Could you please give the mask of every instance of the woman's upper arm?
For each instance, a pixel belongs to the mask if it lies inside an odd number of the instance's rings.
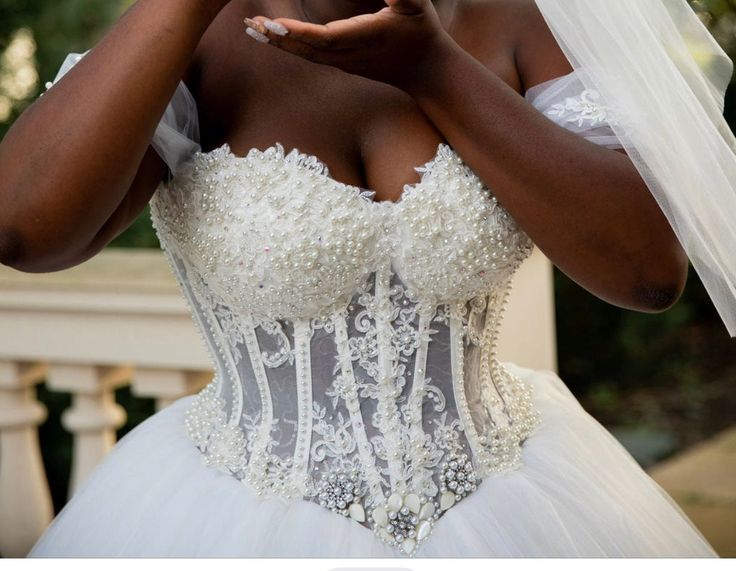
[[[199,149],[199,121],[196,101],[186,82],[192,75],[191,69],[197,64],[195,55],[184,78],[179,84],[162,117],[153,136],[151,143],[141,160],[135,175],[122,201],[96,233],[86,248],[75,253],[70,253],[67,260],[59,260],[59,269],[75,266],[93,257],[130,226],[143,211],[161,182],[170,177]],[[81,57],[70,56],[62,67],[55,81],[61,78]]]
[[[101,228],[89,245],[70,265],[76,265],[94,256],[131,225],[143,211],[158,187],[165,179],[174,175],[190,157],[201,149],[199,141],[199,121],[196,100],[186,84],[187,74],[180,84],[158,126],[151,143],[142,160],[137,172],[123,201]]]

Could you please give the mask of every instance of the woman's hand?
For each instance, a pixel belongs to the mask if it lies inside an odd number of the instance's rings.
[[[246,19],[250,37],[269,44],[313,62],[333,66],[349,73],[401,87],[421,76],[434,59],[455,42],[443,29],[436,11],[430,0],[386,0],[387,7],[373,14],[363,14],[347,19],[335,21],[322,25],[284,18],[268,19],[262,16]]]

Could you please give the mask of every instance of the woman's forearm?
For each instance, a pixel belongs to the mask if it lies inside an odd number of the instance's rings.
[[[5,264],[19,259],[41,259],[62,248],[69,250],[84,248],[123,201],[147,150],[159,120],[189,64],[201,37],[227,0],[139,0],[109,31],[99,44],[57,83],[22,114],[0,145],[0,254]]]
[[[454,43],[447,43],[427,59],[427,67],[416,70],[400,87],[411,95],[467,164],[472,168],[539,247],[559,268],[588,290],[616,305],[644,311],[662,310],[673,303],[681,292],[687,273],[687,259],[670,226],[630,159],[624,154],[600,147],[548,120],[502,80]]]

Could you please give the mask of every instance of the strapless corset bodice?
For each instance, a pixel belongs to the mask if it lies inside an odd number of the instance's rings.
[[[290,500],[308,499],[373,529],[378,536],[411,555],[428,536],[436,519],[475,489],[483,478],[519,465],[521,445],[538,421],[528,389],[498,362],[495,351],[497,333],[513,273],[534,248],[532,242],[482,182],[449,146],[441,143],[434,158],[418,169],[421,181],[405,186],[399,202],[375,202],[373,192],[337,182],[317,158],[277,146],[236,157],[227,145],[206,153],[197,153],[170,183],[160,186],[151,202],[152,219],[163,247],[211,353],[217,375],[199,395],[187,418],[187,430],[208,463],[240,479],[258,493]]]

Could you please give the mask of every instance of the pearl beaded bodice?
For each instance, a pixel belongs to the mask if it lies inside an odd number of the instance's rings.
[[[226,145],[208,153],[198,153],[172,183],[160,187],[151,203],[153,224],[214,357],[216,377],[198,396],[187,417],[187,430],[208,463],[240,479],[259,493],[287,499],[305,498],[372,528],[383,539],[411,555],[428,536],[435,520],[469,493],[489,474],[512,468],[519,463],[520,446],[538,421],[527,389],[496,360],[495,342],[510,278],[534,246],[503,207],[449,146],[441,143],[434,158],[418,169],[421,182],[406,186],[399,202],[373,202],[371,192],[337,182],[317,158],[294,151],[287,154],[278,144],[265,151],[254,150],[237,158]]]

